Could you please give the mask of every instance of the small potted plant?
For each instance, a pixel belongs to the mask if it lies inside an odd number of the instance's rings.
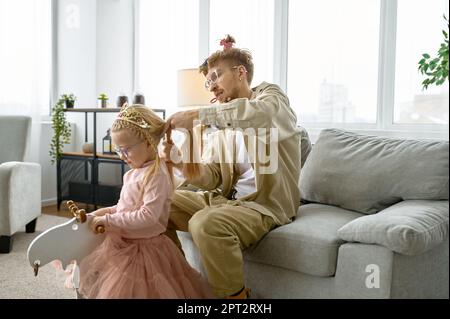
[[[64,101],[66,108],[73,108],[76,98],[74,95],[75,94],[63,94],[61,97],[62,100]]]
[[[53,137],[51,141],[49,154],[51,158],[51,163],[53,164],[58,161],[62,153],[64,144],[70,143],[71,131],[70,125],[66,119],[66,115],[64,111],[64,108],[66,100],[64,96],[60,98],[52,109],[52,127],[54,131]]]
[[[101,108],[106,108],[107,106],[108,97],[105,93],[101,93],[103,94],[100,94],[98,98],[99,102]]]

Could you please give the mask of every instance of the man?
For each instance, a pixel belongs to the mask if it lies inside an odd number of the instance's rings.
[[[264,82],[255,88],[250,87],[253,75],[253,66],[251,54],[247,51],[233,47],[234,40],[229,36],[221,42],[225,49],[211,55],[200,68],[206,78],[205,86],[214,94],[215,98],[221,105],[202,109],[178,112],[167,119],[168,136],[172,129],[181,129],[192,130],[196,120],[206,127],[214,127],[218,129],[214,149],[215,163],[187,163],[173,164],[183,172],[187,182],[201,189],[197,192],[182,190],[177,190],[173,196],[167,235],[182,249],[175,230],[189,231],[200,252],[203,264],[210,284],[217,296],[222,298],[247,298],[250,290],[244,286],[243,262],[242,251],[256,244],[264,235],[277,226],[289,223],[296,215],[300,202],[300,194],[298,185],[301,166],[300,144],[301,134],[298,128],[296,115],[290,107],[288,99],[278,86]],[[260,141],[265,140],[275,146],[269,161],[262,161],[253,154],[254,147],[266,153],[269,144],[261,147]],[[169,162],[172,145],[170,140],[164,143],[164,157]],[[247,160],[243,162],[229,161],[224,157],[231,152],[233,157],[243,155]],[[231,130],[236,141],[236,147],[227,142],[227,131]],[[247,130],[242,133],[232,129]],[[258,135],[246,134],[245,132],[252,132]]]

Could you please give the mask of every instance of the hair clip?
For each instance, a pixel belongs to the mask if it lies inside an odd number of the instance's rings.
[[[220,41],[220,45],[224,47],[223,49],[224,51],[229,49],[233,47],[233,42],[229,41],[225,40],[227,39],[223,39]]]

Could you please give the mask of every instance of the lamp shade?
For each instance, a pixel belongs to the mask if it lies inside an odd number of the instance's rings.
[[[212,93],[205,89],[204,83],[206,78],[195,68],[192,69],[183,69],[178,71],[178,78],[177,89],[178,87],[177,103],[179,107],[191,106],[195,106],[199,107],[201,106],[210,105],[210,101],[213,97]]]

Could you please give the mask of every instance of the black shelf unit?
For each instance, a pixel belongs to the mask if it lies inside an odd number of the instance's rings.
[[[60,209],[62,201],[69,200],[94,205],[94,210],[99,206],[110,206],[116,204],[119,198],[126,164],[116,155],[103,154],[96,151],[97,143],[97,113],[112,113],[119,112],[122,108],[80,108],[76,109],[65,109],[66,112],[85,113],[85,142],[88,142],[88,114],[91,113],[93,122],[93,153],[71,152],[64,152],[57,162],[57,208]],[[120,165],[122,179],[120,184],[113,185],[103,184],[99,183],[99,164],[113,164]],[[157,113],[162,113],[162,118],[165,119],[165,109],[152,109]]]

